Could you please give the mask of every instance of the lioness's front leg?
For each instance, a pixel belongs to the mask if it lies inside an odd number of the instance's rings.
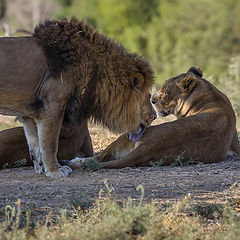
[[[18,120],[23,123],[24,132],[26,137],[29,149],[29,152],[31,160],[33,161],[35,172],[39,174],[43,173],[44,171],[43,163],[42,163],[39,145],[36,124],[32,118],[19,118]]]
[[[60,164],[66,165],[64,166],[68,166],[73,169],[84,169],[89,162],[95,162],[93,161],[99,162],[98,155],[91,157],[77,157],[69,161],[70,160],[62,160],[61,159]]]
[[[58,167],[57,155],[58,145],[58,140],[59,136],[60,128],[62,124],[62,116],[58,116],[58,117],[41,120],[37,122],[37,127],[39,142],[40,149],[42,160],[46,174],[46,176],[49,176],[53,178],[59,178],[68,176],[68,174],[72,172],[71,168],[67,166]]]
[[[118,139],[111,143],[109,146],[96,156],[84,158],[78,157],[69,161],[62,161],[60,162],[74,169],[83,168],[89,163],[93,161],[95,161],[99,162],[99,167],[103,166],[105,165],[100,163],[103,162],[108,162],[114,160],[115,162],[118,158],[119,159],[123,158],[133,151],[136,145],[136,143],[129,140],[129,135],[125,133],[121,135]]]

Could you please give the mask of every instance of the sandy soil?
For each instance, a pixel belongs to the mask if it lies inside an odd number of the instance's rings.
[[[138,168],[126,168],[118,170],[99,170],[94,172],[80,171],[75,171],[70,177],[59,180],[53,180],[48,178],[43,175],[36,175],[32,167],[23,167],[11,169],[4,169],[0,171],[0,210],[9,204],[14,204],[17,199],[21,199],[22,209],[31,209],[32,216],[37,220],[45,218],[49,213],[58,214],[62,209],[71,208],[71,199],[82,199],[84,197],[88,202],[99,196],[100,189],[103,189],[105,194],[107,193],[105,181],[113,188],[118,199],[126,199],[130,197],[134,199],[139,199],[140,193],[135,188],[141,183],[144,188],[144,201],[154,200],[160,203],[170,202],[181,199],[188,194],[191,194],[193,201],[209,201],[219,203],[223,203],[229,195],[229,188],[235,183],[240,183],[240,159],[229,159],[226,161],[215,164],[201,164],[185,166],[177,166]],[[96,153],[105,147],[118,137],[99,127],[91,126],[90,131]],[[230,196],[240,198],[240,191],[232,190]],[[0,219],[4,219],[1,215]]]

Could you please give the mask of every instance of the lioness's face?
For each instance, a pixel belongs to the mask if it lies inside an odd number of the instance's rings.
[[[155,104],[155,105],[160,116],[166,116],[170,114],[173,114],[177,116],[178,114],[181,110],[183,103],[187,97],[191,94],[197,84],[198,80],[198,77],[202,77],[202,70],[196,67],[191,67],[188,71],[187,73],[184,73],[177,76],[169,79],[165,81],[162,87],[158,92],[153,95],[152,99],[152,103]]]
[[[172,78],[166,81],[165,82],[160,90],[153,95],[152,99],[153,105],[154,103],[160,116],[166,116],[170,114],[174,114],[174,111],[176,107],[179,97],[180,93],[181,94],[180,90],[177,86],[178,79],[183,77],[184,76],[180,75],[179,76]]]

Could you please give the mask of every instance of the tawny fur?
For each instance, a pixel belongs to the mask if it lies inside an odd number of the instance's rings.
[[[59,77],[61,73],[67,72],[69,74],[63,81],[76,81],[78,88],[72,94],[68,103],[66,111],[66,117],[71,121],[76,122],[83,116],[90,116],[97,122],[107,127],[112,131],[117,132],[122,132],[126,130],[132,131],[136,130],[139,117],[139,108],[153,82],[152,70],[147,62],[140,58],[135,54],[130,54],[120,45],[100,34],[89,26],[72,18],[69,23],[65,18],[61,21],[47,21],[43,24],[36,27],[33,35],[43,46],[45,54],[47,58],[49,70],[52,76]]]
[[[65,18],[61,21],[47,21],[36,28],[33,35],[29,37],[9,38],[0,38],[0,114],[19,116],[22,120],[31,156],[37,173],[45,172],[47,176],[55,178],[67,176],[72,170],[65,166],[58,168],[57,157],[59,132],[63,123],[77,126],[90,118],[116,132],[121,132],[125,131],[136,132],[141,124],[148,125],[141,117],[141,106],[153,82],[153,74],[148,63],[134,54],[129,54],[121,45],[117,44],[98,33],[93,31],[89,26],[73,18],[68,22]]]
[[[181,74],[166,81],[163,86],[153,97],[153,102],[157,107],[160,115],[164,116],[170,114],[175,114],[179,120],[150,127],[146,130],[140,141],[136,143],[130,141],[127,134],[122,135],[101,153],[95,157],[87,158],[78,158],[66,163],[73,168],[81,168],[84,161],[96,160],[101,162],[101,167],[106,168],[118,168],[136,166],[145,166],[152,162],[158,162],[163,165],[168,165],[177,161],[186,162],[190,160],[195,160],[196,162],[211,163],[223,161],[230,151],[239,156],[240,156],[240,151],[237,134],[235,114],[228,98],[208,81],[202,78],[202,72],[197,67],[191,67],[187,73]]]
[[[59,139],[59,147],[57,156],[59,160],[70,160],[77,156],[88,157],[93,156],[93,150],[91,140],[86,123],[84,125],[76,127],[62,127],[60,132]],[[26,139],[24,132],[23,127],[15,127],[13,128],[7,129],[0,132],[0,169],[4,166],[16,166],[18,161],[25,159],[28,166],[32,166],[33,164],[32,160],[30,159],[28,147]]]
[[[89,157],[93,156],[93,149],[89,132],[87,126],[87,121],[82,121],[82,124],[77,126],[62,126],[59,137],[59,141],[58,144],[59,146],[57,155],[59,160],[70,160],[78,156],[85,157]],[[4,166],[16,166],[19,160],[26,159],[26,165],[33,165],[33,163],[29,156],[29,153],[26,139],[24,133],[23,127],[16,127],[14,128],[7,129],[0,132],[0,168]],[[149,127],[151,123],[156,117],[156,113],[152,106],[150,101],[151,95],[148,93],[142,106],[142,117]]]

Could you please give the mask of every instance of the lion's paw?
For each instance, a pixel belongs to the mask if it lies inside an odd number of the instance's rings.
[[[35,172],[38,174],[40,174],[44,173],[44,167],[42,162],[39,163],[38,161],[33,161],[34,167]]]
[[[70,167],[66,166],[62,166],[56,171],[50,171],[46,172],[46,176],[56,179],[66,177],[71,173],[72,173],[72,169]]]
[[[32,152],[34,151],[30,151],[30,157],[33,162],[34,166],[34,169],[37,174],[41,174],[45,172],[44,165],[41,159],[41,154],[39,150],[38,153],[36,155]]]

